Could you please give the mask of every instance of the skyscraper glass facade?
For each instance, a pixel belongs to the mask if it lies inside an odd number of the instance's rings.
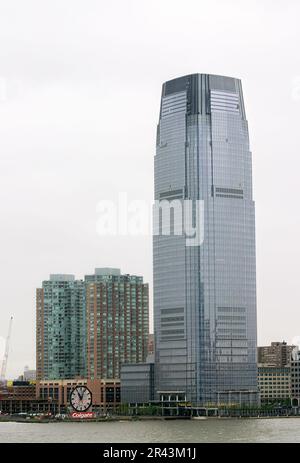
[[[184,391],[188,400],[196,404],[213,404],[257,399],[256,330],[255,220],[252,193],[252,162],[249,148],[248,129],[240,80],[228,77],[202,74],[193,74],[169,81],[163,84],[157,138],[155,162],[155,200],[180,201],[184,208],[184,200],[203,201],[203,243],[187,246],[186,234],[154,235],[153,242],[154,286],[154,322],[156,346],[157,391]],[[195,225],[195,209],[190,219]]]

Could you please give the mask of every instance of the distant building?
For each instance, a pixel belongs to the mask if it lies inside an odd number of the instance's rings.
[[[291,354],[295,346],[291,345],[287,345],[285,341],[281,342],[272,342],[270,346],[262,346],[257,348],[258,354],[258,364],[262,364],[267,365],[271,367],[276,367],[280,368],[288,365],[290,360]]]
[[[295,389],[295,381],[293,381],[293,368],[292,355],[295,349],[295,346],[289,345],[284,341],[282,342],[273,342],[268,346],[262,346],[258,347],[258,384],[262,403],[283,403],[290,399],[293,393],[292,390]]]
[[[146,361],[148,345],[149,321],[149,286],[143,282],[143,277],[126,274],[122,275],[119,269],[97,268],[94,274],[85,276],[86,292],[87,340],[87,376],[92,379],[110,379],[120,378],[120,367],[122,363],[142,363]]]
[[[36,294],[36,353],[37,379],[46,379],[44,380],[82,377],[86,377],[86,331],[85,308],[85,283],[81,280],[75,280],[73,275],[57,274],[59,275],[51,275],[49,280],[43,281],[42,288],[38,288]]]
[[[24,373],[23,375],[24,381],[32,381],[36,380],[36,370],[32,370],[27,366],[26,365],[24,369]]]

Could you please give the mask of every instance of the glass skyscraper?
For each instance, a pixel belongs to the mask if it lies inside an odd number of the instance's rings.
[[[183,210],[188,199],[193,202],[192,212],[187,216],[194,226],[196,222],[197,200],[202,202],[203,215],[200,224],[204,238],[202,243],[189,243],[185,234],[172,234],[175,225],[171,226],[171,234],[154,234],[153,241],[154,289],[154,315],[156,366],[156,392],[162,395],[167,392],[185,394],[187,400],[198,405],[232,403],[255,403],[257,398],[256,331],[256,271],[255,248],[255,208],[252,195],[252,163],[241,81],[234,78],[203,74],[193,74],[171,80],[163,84],[157,138],[155,162],[155,200],[167,202],[172,210],[172,204],[180,202]]]

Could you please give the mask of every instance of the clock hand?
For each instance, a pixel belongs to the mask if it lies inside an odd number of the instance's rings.
[[[82,395],[78,392],[80,391],[77,391],[79,398],[82,402],[84,394],[83,392]]]

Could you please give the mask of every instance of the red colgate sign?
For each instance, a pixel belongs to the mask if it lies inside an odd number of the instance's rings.
[[[72,412],[71,415],[72,418],[79,419],[90,419],[95,417],[95,414],[92,412]]]

